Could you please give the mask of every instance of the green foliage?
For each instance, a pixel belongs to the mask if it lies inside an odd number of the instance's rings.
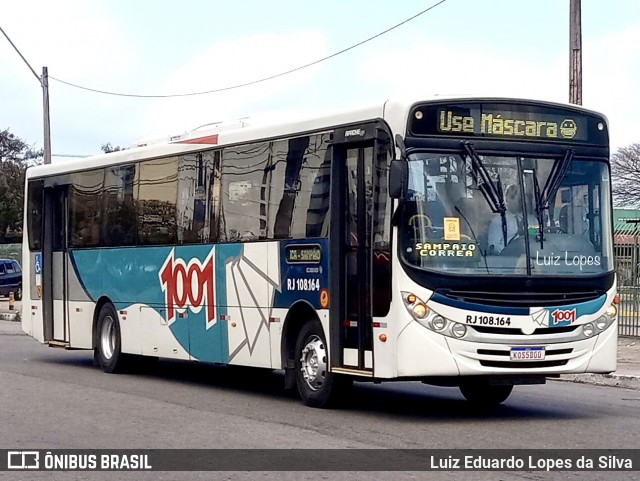
[[[28,166],[41,163],[43,158],[43,150],[36,151],[20,138],[9,132],[9,129],[0,130],[0,243],[21,241],[24,195],[25,173]]]
[[[0,244],[0,258],[9,259],[13,259],[17,261],[22,265],[22,244],[18,243],[13,243],[11,244]]]
[[[101,145],[101,150],[105,153],[117,152],[118,151],[124,150],[122,147],[118,146],[113,146],[109,143],[108,143]]]

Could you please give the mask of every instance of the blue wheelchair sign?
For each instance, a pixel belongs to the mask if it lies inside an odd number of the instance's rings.
[[[35,265],[34,263],[35,274],[38,275],[42,274],[42,254],[40,253],[36,253],[35,256]]]

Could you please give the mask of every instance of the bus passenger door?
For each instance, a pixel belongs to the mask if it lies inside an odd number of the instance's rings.
[[[355,129],[337,130],[334,137],[332,171],[332,197],[330,283],[332,298],[330,309],[331,343],[330,360],[333,371],[355,372],[372,375],[372,320],[371,281],[372,235],[371,231],[373,210],[371,191],[375,124],[368,124]],[[356,138],[352,140],[347,132],[357,132]]]
[[[67,345],[69,340],[67,294],[67,226],[68,186],[45,186],[44,192],[43,241],[43,292],[44,340],[50,344],[59,345]]]

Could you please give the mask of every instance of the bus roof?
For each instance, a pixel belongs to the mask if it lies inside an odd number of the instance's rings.
[[[340,125],[348,125],[374,119],[383,119],[395,128],[395,132],[404,136],[407,116],[413,104],[424,102],[435,102],[451,100],[460,101],[517,102],[528,102],[543,105],[568,108],[602,116],[606,122],[605,117],[600,113],[575,105],[521,98],[496,97],[468,95],[443,95],[392,99],[369,106],[345,110],[329,114],[292,118],[275,122],[263,120],[255,122],[249,117],[230,122],[218,122],[199,127],[189,132],[176,135],[150,136],[137,140],[132,147],[115,152],[31,167],[27,171],[27,178],[43,177],[70,172],[81,171],[108,165],[124,164],[140,160],[200,151],[214,147],[287,136],[331,128]]]

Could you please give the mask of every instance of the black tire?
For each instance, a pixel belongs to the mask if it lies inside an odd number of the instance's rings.
[[[298,391],[305,405],[317,408],[333,407],[340,402],[352,384],[352,380],[347,377],[329,372],[329,363],[327,345],[321,325],[317,322],[308,322],[303,327],[298,336],[295,349],[295,374]]]
[[[101,309],[98,317],[94,355],[95,363],[101,367],[105,373],[111,373],[122,372],[127,366],[130,357],[121,352],[121,333],[117,314],[112,304],[105,304]]]
[[[20,284],[16,290],[14,298],[17,301],[21,301],[22,299],[22,285]]]
[[[469,380],[461,383],[459,389],[466,400],[478,407],[487,408],[496,406],[506,401],[513,389],[513,385],[491,385],[485,380]]]

